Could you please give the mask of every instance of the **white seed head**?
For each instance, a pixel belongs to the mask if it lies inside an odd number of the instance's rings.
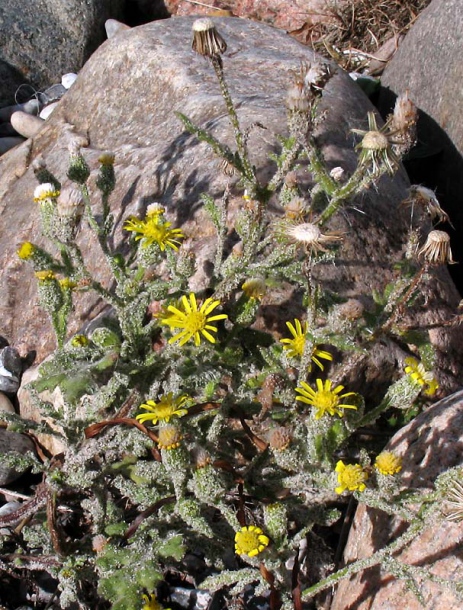
[[[59,195],[59,191],[57,191],[56,187],[51,183],[43,183],[36,187],[34,191],[34,201],[44,201],[48,199],[55,199]]]
[[[386,150],[389,146],[389,142],[387,136],[379,131],[368,131],[364,136],[360,145],[363,149],[376,151],[379,150]]]
[[[192,49],[202,56],[212,57],[223,54],[227,48],[226,42],[216,29],[213,21],[209,18],[197,19],[193,24],[193,36]]]
[[[450,237],[445,231],[433,230],[428,235],[426,242],[420,250],[418,254],[431,264],[435,265],[448,264],[454,264],[455,262],[452,257],[452,254],[450,246]]]

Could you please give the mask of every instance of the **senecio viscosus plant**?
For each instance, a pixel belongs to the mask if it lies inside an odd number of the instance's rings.
[[[53,254],[29,241],[21,244],[17,255],[34,267],[40,305],[48,312],[57,338],[58,350],[40,366],[38,379],[31,384],[32,397],[44,416],[40,424],[9,415],[11,429],[58,436],[66,451],[53,458],[21,457],[44,476],[34,495],[15,512],[1,519],[1,568],[12,575],[48,572],[56,584],[54,603],[61,608],[159,609],[175,603],[166,594],[172,573],[183,574],[191,586],[208,592],[224,608],[264,596],[269,609],[303,608],[314,596],[364,568],[380,564],[405,580],[422,601],[413,577],[418,567],[404,566],[394,557],[434,519],[463,517],[463,490],[456,470],[440,478],[433,493],[400,493],[401,457],[389,451],[370,451],[352,440],[356,431],[372,424],[391,407],[408,412],[434,395],[439,385],[432,371],[434,352],[422,336],[399,367],[398,374],[377,404],[366,405],[362,396],[341,384],[349,367],[358,367],[376,343],[387,336],[404,336],[400,315],[412,301],[416,306],[422,285],[430,279],[434,267],[453,262],[447,233],[433,229],[425,239],[416,220],[428,215],[436,222],[447,219],[432,191],[419,186],[410,189],[411,224],[398,279],[376,297],[375,311],[366,312],[360,301],[326,299],[312,272],[322,261],[334,264],[345,235],[328,229],[326,224],[356,195],[375,184],[383,174],[393,174],[415,139],[416,108],[406,95],[399,97],[392,115],[381,128],[369,113],[367,130],[356,129],[358,165],[349,177],[341,167],[328,170],[313,133],[320,119],[316,108],[333,71],[321,62],[301,66],[287,94],[289,136],[282,141],[274,175],[266,184],[259,183],[225,78],[222,57],[227,45],[209,18],[193,23],[193,49],[208,59],[217,76],[236,142],[234,151],[179,113],[184,128],[211,146],[223,161],[224,170],[238,176],[244,203],[233,228],[240,239],[231,250],[226,248],[228,192],[217,202],[205,193],[202,201],[218,233],[209,288],[197,295],[188,288],[196,266],[192,253],[182,251],[185,234],[168,219],[164,205],[151,203],[143,217],[126,217],[124,229],[132,247],[125,256],[111,246],[114,223],[108,200],[115,186],[114,154],[102,153],[96,185],[102,199],[97,211],[91,206],[87,183],[90,173],[78,137],[71,143],[66,187],[39,160],[33,167],[40,183],[35,192],[45,236],[51,241]],[[340,520],[342,506],[351,497],[409,522],[408,530],[372,556],[339,568],[319,534]],[[304,315],[286,321],[287,333],[281,338],[253,328],[262,298],[283,278],[303,294]],[[75,293],[92,290],[109,306],[108,315],[86,332],[68,337],[67,326]],[[91,274],[76,237],[78,231],[92,231],[113,277],[105,286]],[[304,159],[316,184],[311,192],[300,192],[294,171]],[[271,196],[285,211],[277,221],[267,210]],[[61,408],[44,398],[46,390],[61,393]],[[428,577],[456,590],[456,584],[426,573]]]

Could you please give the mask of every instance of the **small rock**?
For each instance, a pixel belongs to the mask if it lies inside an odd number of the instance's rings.
[[[14,501],[10,501],[0,507],[0,517],[8,515],[12,513],[22,506],[20,502]],[[10,534],[10,529],[6,527],[4,528],[0,528],[0,535],[6,535]]]
[[[11,116],[11,124],[18,133],[24,137],[29,138],[35,137],[43,127],[44,120],[37,116],[31,115],[22,111],[16,111]]]
[[[48,88],[42,93],[39,94],[40,102],[45,105],[58,100],[65,94],[68,88],[61,84],[55,84]]]
[[[0,391],[5,392],[9,394],[16,393],[19,387],[22,371],[22,362],[18,351],[12,347],[8,346],[0,350]]]
[[[8,431],[0,428],[0,487],[8,484],[20,477],[23,473],[4,464],[3,457],[6,453],[15,452],[23,455],[27,452],[34,452],[35,448],[33,442],[28,437],[18,433]]]
[[[37,99],[33,99],[23,104],[18,104],[10,106],[5,107],[0,109],[0,120],[5,121],[10,121],[11,116],[14,112],[19,111],[26,112],[27,114],[38,115],[40,111],[41,107],[40,103]]]
[[[131,29],[130,26],[127,25],[114,19],[108,19],[105,23],[105,28],[108,39],[112,38],[121,32]]]
[[[0,393],[0,412],[15,413],[15,409],[12,403],[6,395],[1,392]],[[0,416],[0,424],[4,423]]]
[[[57,106],[59,102],[57,101],[52,103],[51,103],[44,107],[41,111],[39,117],[44,120],[46,120],[53,112]]]
[[[62,85],[66,90],[70,88],[77,78],[77,74],[73,73],[67,73],[62,76],[61,83]]]
[[[23,142],[24,142],[24,138],[17,136],[19,137],[8,136],[10,137],[4,137],[0,138],[0,155],[2,155]]]

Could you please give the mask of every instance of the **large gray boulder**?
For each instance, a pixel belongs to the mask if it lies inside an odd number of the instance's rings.
[[[39,362],[53,350],[54,342],[46,315],[38,307],[34,277],[29,267],[17,259],[15,251],[24,239],[41,244],[37,207],[32,200],[36,181],[30,165],[41,154],[59,179],[64,180],[68,164],[67,150],[70,138],[78,136],[90,142],[84,153],[92,170],[90,181],[93,185],[101,152],[110,149],[116,154],[117,184],[110,201],[116,218],[115,247],[124,249],[128,236],[120,230],[127,215],[140,212],[140,206],[159,200],[167,209],[168,217],[190,237],[183,246],[194,251],[199,261],[195,287],[200,287],[213,255],[214,231],[200,199],[203,192],[220,199],[227,184],[231,186],[229,210],[230,226],[243,203],[241,187],[219,170],[220,164],[210,148],[185,132],[174,111],[182,111],[201,126],[209,128],[220,140],[233,146],[232,132],[216,80],[209,62],[191,51],[191,18],[176,18],[127,30],[104,43],[86,64],[74,85],[37,136],[0,158],[0,195],[1,225],[9,229],[0,235],[1,300],[0,309],[4,335],[20,350],[37,349]],[[259,168],[262,180],[275,170],[267,155],[279,149],[278,135],[287,135],[285,98],[288,87],[303,61],[313,61],[314,53],[281,31],[262,24],[239,19],[221,18],[216,23],[229,45],[223,60],[230,91],[237,105],[239,117],[245,129],[258,122],[266,128],[252,128],[249,141],[252,162]],[[318,273],[327,287],[345,297],[371,296],[372,289],[382,290],[392,276],[392,262],[399,257],[408,225],[399,202],[407,196],[405,175],[401,173],[393,180],[386,177],[337,218],[332,227],[347,233],[338,265],[320,265]],[[319,143],[330,166],[341,166],[350,173],[357,163],[351,129],[365,127],[367,112],[373,109],[368,99],[341,69],[327,84],[320,110],[327,114],[319,129]],[[413,320],[434,323],[450,317],[459,298],[446,272],[442,272],[428,295],[428,308]],[[261,323],[268,329],[285,331],[284,321],[301,314],[300,303],[285,292],[276,290],[261,307]],[[439,368],[460,374],[461,330],[436,328],[432,338],[442,358]],[[77,238],[93,271],[106,285],[109,277],[92,234],[86,229]],[[92,294],[76,295],[77,313],[70,330],[76,332],[85,321],[99,313],[100,304]],[[302,190],[310,188],[311,177],[303,166],[297,174]],[[270,208],[270,219],[279,213],[272,201]],[[387,370],[377,363],[375,371]]]
[[[7,82],[3,82],[0,92],[0,107],[13,103],[18,85],[28,83],[39,90],[61,81],[62,74],[79,71],[88,58],[105,39],[104,22],[109,18],[122,19],[125,0],[37,0],[3,0],[0,4],[0,75],[5,72],[8,76]],[[34,91],[28,86],[29,95]]]
[[[461,236],[463,229],[463,119],[463,86],[463,13],[461,0],[434,0],[421,14],[406,36],[382,77],[383,90],[380,99],[380,109],[385,116],[393,102],[393,97],[407,90],[421,111],[418,127],[418,146],[408,166],[414,181],[434,188],[441,203],[449,214],[455,230],[452,241],[456,260],[463,261],[463,243]],[[460,265],[452,268],[452,274],[457,280],[461,291],[463,284],[463,273]]]

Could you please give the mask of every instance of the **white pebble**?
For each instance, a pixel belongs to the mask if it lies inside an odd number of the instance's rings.
[[[121,32],[131,29],[128,25],[114,19],[108,19],[105,23],[105,28],[108,39],[112,38]]]
[[[53,112],[57,106],[59,102],[57,101],[51,103],[44,107],[40,113],[39,117],[44,120],[46,120]]]
[[[77,74],[73,73],[67,73],[62,76],[61,83],[66,89],[70,88],[77,78]]]

